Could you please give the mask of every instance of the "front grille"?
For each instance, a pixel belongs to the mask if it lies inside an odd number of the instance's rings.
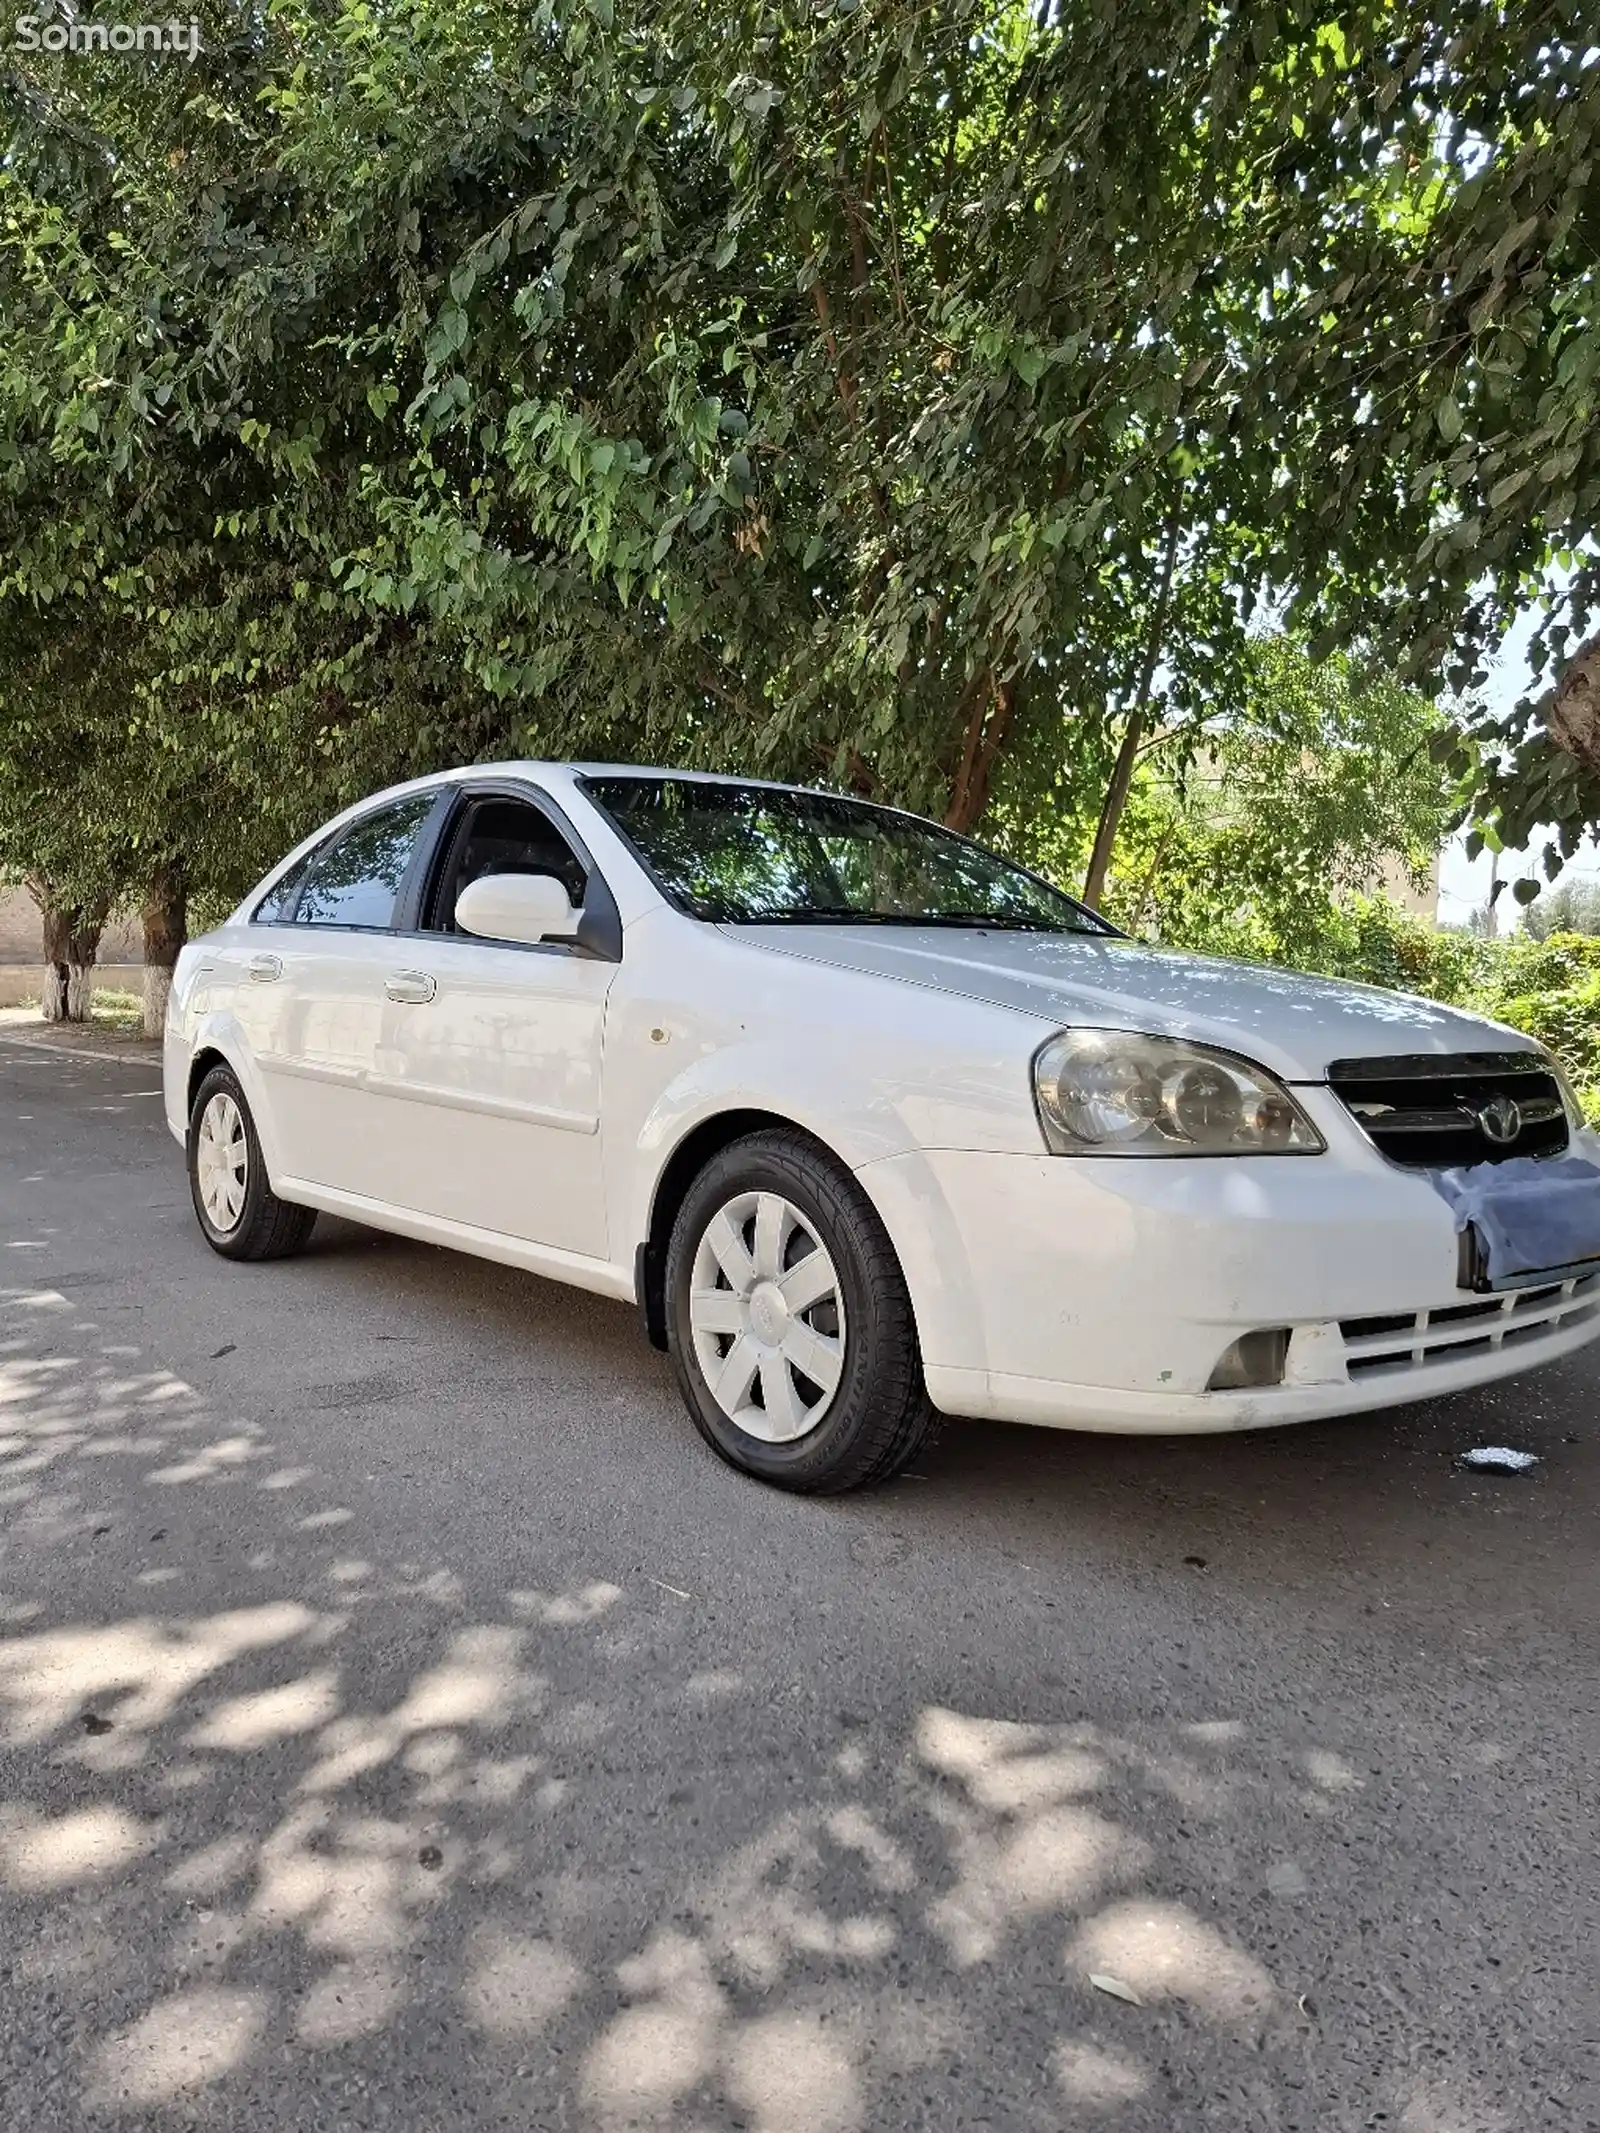
[[[1546,1061],[1537,1053],[1519,1052],[1502,1054],[1422,1055],[1334,1061],[1328,1070],[1328,1083],[1378,1150],[1391,1161],[1409,1167],[1443,1168],[1560,1152],[1568,1145],[1568,1121],[1559,1086]]]
[[[1346,1371],[1352,1381],[1371,1375],[1414,1370],[1540,1339],[1593,1318],[1600,1310],[1600,1272],[1457,1306],[1340,1321]]]

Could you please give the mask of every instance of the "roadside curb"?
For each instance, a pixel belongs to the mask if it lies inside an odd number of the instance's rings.
[[[147,1040],[131,1040],[124,1044],[99,1048],[61,1043],[49,1037],[16,1035],[0,1029],[0,1043],[21,1050],[98,1063],[134,1063],[149,1067],[160,1067],[162,1054],[160,1045]]]

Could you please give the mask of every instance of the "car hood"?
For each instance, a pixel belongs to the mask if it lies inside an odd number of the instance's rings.
[[[909,926],[743,925],[727,929],[741,941],[813,962],[956,993],[1059,1025],[1128,1029],[1186,1037],[1243,1053],[1289,1079],[1321,1080],[1331,1060],[1404,1054],[1537,1049],[1526,1036],[1439,1003],[1374,987],[1212,957],[1154,949],[1126,939]]]

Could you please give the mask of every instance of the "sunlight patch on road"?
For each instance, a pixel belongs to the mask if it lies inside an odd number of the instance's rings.
[[[395,1724],[405,1732],[490,1722],[499,1714],[507,1716],[517,1680],[517,1654],[523,1637],[519,1631],[485,1626],[460,1634],[453,1642],[452,1656],[446,1663],[421,1676],[395,1714]]]
[[[12,1889],[29,1894],[51,1892],[95,1880],[123,1870],[154,1847],[162,1835],[162,1824],[142,1822],[122,1808],[103,1804],[47,1819],[0,1807],[0,1874]]]
[[[1146,2003],[1165,1999],[1179,2000],[1224,2025],[1239,2025],[1264,2012],[1275,1999],[1273,1984],[1265,1969],[1182,1904],[1148,1899],[1121,1902],[1086,1923],[1067,1951],[1069,1967],[1078,1974],[1109,1973],[1129,1984]]]
[[[244,1835],[225,1835],[211,1841],[190,1854],[167,1877],[167,1886],[177,1893],[193,1897],[216,1896],[230,1886],[241,1881],[253,1870],[254,1842]]]
[[[469,2021],[487,2034],[507,2040],[535,2035],[577,1995],[584,1980],[579,1964],[550,1941],[518,1934],[499,1927],[483,1926],[474,1933],[467,1958],[467,1974],[462,1987],[462,1999]]]
[[[837,1810],[829,1816],[826,1826],[832,1841],[842,1848],[859,1854],[867,1865],[877,1888],[896,1892],[908,1890],[915,1885],[916,1871],[910,1852],[894,1841],[866,1809],[858,1805],[848,1805]]]
[[[169,1486],[208,1481],[225,1477],[253,1461],[270,1456],[270,1449],[255,1431],[245,1431],[232,1436],[218,1439],[194,1452],[191,1456],[167,1467],[152,1470],[146,1477],[148,1483]]]
[[[1345,1793],[1361,1789],[1364,1781],[1341,1756],[1328,1749],[1312,1748],[1303,1752],[1302,1761],[1311,1782],[1324,1792]]]
[[[1148,1864],[1148,1848],[1108,1820],[1083,1808],[1058,1808],[1023,1821],[1008,1832],[968,1832],[957,1834],[954,1849],[961,1868],[956,1886],[929,1906],[928,1923],[943,1939],[953,1961],[963,1969],[997,1954],[1008,1931],[1047,1912],[1077,1909],[1096,1898],[1110,1881],[1131,1879]]]
[[[333,1717],[339,1709],[338,1676],[329,1669],[265,1691],[237,1696],[218,1706],[188,1737],[193,1746],[247,1752],[313,1730]]]
[[[649,1997],[615,2016],[588,2053],[580,2082],[582,2098],[604,2118],[629,2123],[639,2112],[664,2111],[712,2072],[725,2006],[702,1947],[679,1933],[666,1933],[639,1957],[619,1966],[618,1979],[630,1994]]]
[[[609,1611],[623,1598],[622,1588],[606,1581],[594,1581],[574,1591],[553,1595],[534,1590],[511,1590],[506,1593],[507,1604],[518,1615],[549,1627],[585,1626]]]
[[[1408,2102],[1398,2121],[1399,2133],[1515,2133],[1517,2121],[1508,2113],[1448,2092],[1430,2079]]]
[[[4,1738],[13,1747],[43,1741],[70,1722],[89,1698],[102,1702],[113,1692],[124,1691],[111,1714],[122,1736],[158,1726],[201,1681],[246,1654],[304,1634],[318,1618],[300,1603],[283,1600],[175,1625],[141,1617],[111,1625],[77,1625],[18,1638],[0,1646],[0,1709],[9,1708]]]
[[[172,1995],[98,2050],[88,2100],[102,2109],[144,2108],[174,2101],[223,2077],[251,2054],[265,2026],[268,2000],[257,1990],[200,1988]]]
[[[926,1763],[962,1780],[978,1804],[1003,1812],[1040,1808],[1097,1790],[1106,1780],[1105,1758],[1080,1745],[1054,1746],[1058,1731],[1000,1720],[971,1718],[947,1709],[932,1706],[923,1712],[918,1727],[918,1747]]]
[[[864,2122],[864,2108],[856,2070],[837,2038],[830,2035],[817,2018],[802,2012],[786,2012],[758,2018],[743,2025],[733,2038],[728,2052],[727,2089],[754,2117],[756,2133],[851,2133]]]
[[[409,1937],[406,1904],[415,1872],[415,1836],[398,1824],[374,1819],[335,1828],[316,1812],[295,1812],[262,1846],[259,1878],[251,1913],[265,1925],[297,1927],[307,1945],[350,1958],[384,1958],[401,1948]]]

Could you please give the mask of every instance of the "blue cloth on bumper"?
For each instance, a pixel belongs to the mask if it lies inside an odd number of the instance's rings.
[[[1586,1157],[1570,1154],[1549,1158],[1524,1157],[1430,1173],[1435,1187],[1453,1208],[1457,1233],[1464,1232],[1470,1223],[1477,1233],[1490,1286],[1600,1257],[1600,1167]]]

